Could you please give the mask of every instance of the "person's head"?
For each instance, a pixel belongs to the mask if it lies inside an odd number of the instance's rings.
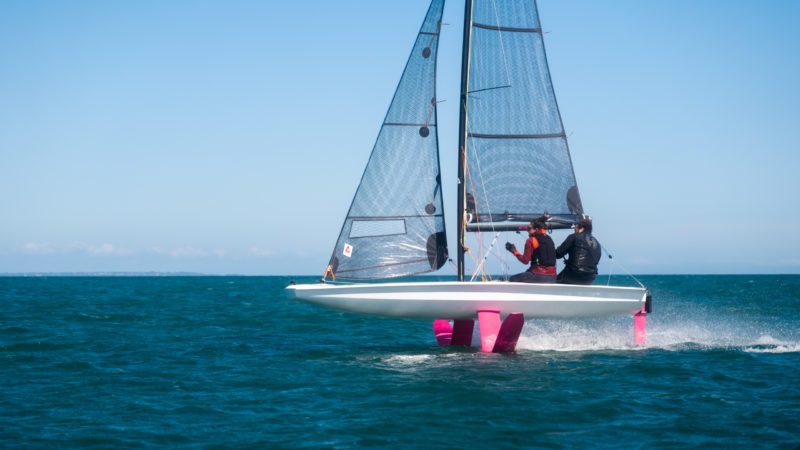
[[[528,227],[528,231],[530,235],[531,235],[541,230],[546,230],[547,226],[546,217],[543,216],[538,218],[531,221]]]
[[[576,224],[575,229],[577,233],[587,233],[592,234],[592,220],[589,218],[581,218]]]

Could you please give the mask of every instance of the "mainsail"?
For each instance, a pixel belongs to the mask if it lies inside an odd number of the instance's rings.
[[[384,121],[341,231],[328,266],[337,278],[354,279],[371,279],[395,277],[436,271],[447,261],[447,252],[439,162],[435,81],[438,44],[444,0],[433,0],[429,8]]]
[[[545,213],[552,217],[554,228],[571,224],[583,213],[565,134],[549,72],[538,13],[535,0],[468,0],[467,12],[472,15],[466,19],[469,33],[465,33],[465,73],[468,91],[462,98],[462,128],[465,132],[466,144],[462,163],[466,189],[460,192],[464,197],[460,203],[466,211],[466,225],[459,233],[484,229],[509,229],[508,224],[526,222]]]

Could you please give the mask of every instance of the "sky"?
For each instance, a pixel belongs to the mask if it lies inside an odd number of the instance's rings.
[[[188,271],[215,274],[322,274],[428,4],[427,0],[384,1],[160,1],[116,2],[77,0],[72,2],[7,0],[0,3],[0,272]],[[539,7],[551,70],[585,210],[595,218],[595,236],[614,253],[616,264],[602,263],[600,272],[666,273],[800,273],[800,212],[796,198],[800,191],[800,2],[789,0],[539,0]],[[454,226],[458,102],[463,2],[447,3],[438,61],[439,135],[447,223]],[[511,234],[508,238],[521,246],[523,238]],[[455,232],[447,233],[453,249]],[[455,273],[446,265],[441,274]]]

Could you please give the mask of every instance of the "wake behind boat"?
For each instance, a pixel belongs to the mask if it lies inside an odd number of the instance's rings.
[[[436,70],[444,0],[432,0],[385,118],[320,284],[288,286],[289,293],[300,300],[346,311],[402,317],[435,318],[434,331],[439,345],[470,345],[475,317],[479,322],[482,351],[513,352],[525,318],[571,318],[634,314],[635,343],[644,344],[645,314],[651,310],[646,288],[497,282],[487,274],[486,260],[499,258],[494,247],[502,233],[525,230],[528,222],[541,217],[549,230],[571,228],[585,217],[564,129],[550,77],[536,0],[465,0],[460,105],[457,196],[457,282],[413,282],[362,284],[326,284],[325,279],[360,281],[396,278],[437,271],[449,261],[439,157],[437,117]],[[475,271],[468,281],[464,274],[468,257],[472,259]],[[475,252],[467,243],[468,232],[473,236]]]

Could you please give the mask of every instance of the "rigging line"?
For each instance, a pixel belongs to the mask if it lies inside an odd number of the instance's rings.
[[[491,282],[491,274],[487,274],[483,267],[482,262],[478,264],[478,259],[480,255],[484,254],[484,243],[481,230],[476,233],[476,239],[478,243],[478,255],[477,259],[473,254],[473,261],[476,266],[475,272],[471,278],[471,282],[476,276],[480,270],[482,281],[486,281],[487,277]],[[475,185],[471,174],[467,165],[467,173],[471,184]],[[476,192],[473,188],[472,192],[473,198],[476,198]],[[478,215],[477,205],[475,208],[475,217],[479,216]]]
[[[489,248],[484,254],[483,247],[483,236],[479,228],[477,233],[478,241],[478,255],[484,255],[471,277],[470,282],[475,280],[478,275],[478,272],[481,272],[481,278],[485,278],[486,272],[484,269],[486,261],[490,254],[498,255],[492,251],[500,236],[500,232],[494,229],[494,224],[490,222],[491,229],[495,234],[494,238],[489,246]],[[472,172],[469,167],[469,165],[466,165],[467,175],[472,186],[475,186],[475,182],[472,177]],[[487,199],[486,201],[488,205],[488,197],[486,194],[486,186],[484,183],[483,186],[484,195]],[[477,192],[473,189],[472,193],[473,198],[477,198]],[[478,207],[476,201],[475,210],[475,215],[478,216]],[[480,163],[478,163],[478,169],[480,172]],[[503,265],[508,266],[504,261],[502,261]],[[484,181],[482,177],[480,181]],[[491,279],[491,275],[489,275],[489,279]]]
[[[490,212],[491,208],[489,204],[489,199],[481,167],[480,158],[476,158],[476,161],[478,169],[478,176],[480,180],[485,202]],[[480,154],[477,140],[472,142],[476,155]],[[469,168],[468,160],[464,160],[470,175],[470,182],[474,187],[474,182],[471,175],[471,171]],[[471,128],[471,117],[467,114],[467,129]],[[482,250],[482,236],[479,229],[478,232],[478,236],[480,244],[480,250]],[[493,222],[489,222],[493,233],[497,233]],[[475,196],[476,199],[475,212],[477,216],[477,196]]]
[[[471,186],[473,188],[471,192],[474,200],[477,194],[474,188],[475,183],[474,183],[469,165],[465,162],[465,170]],[[478,250],[479,255],[483,253],[483,244],[482,235],[479,229],[477,234]],[[480,268],[480,264],[478,264],[478,260],[473,256],[473,261],[476,265],[476,269],[471,278],[472,281]],[[474,205],[474,217],[477,217],[478,213],[477,209],[477,205]],[[482,273],[482,280],[485,281],[485,273]]]
[[[483,266],[492,250],[498,239],[501,233],[497,232],[495,236],[490,245],[489,248],[482,258],[480,263],[478,269],[482,269]],[[477,275],[477,269],[476,271],[473,275],[470,281],[472,282]]]
[[[506,280],[509,278],[510,271],[510,267],[506,262],[506,258],[497,253],[497,249],[496,249],[492,251],[492,253],[500,261],[503,272],[502,274]],[[505,255],[507,253],[503,252],[502,251],[502,255]]]
[[[473,200],[477,198],[477,193],[474,188],[475,184],[472,175],[469,164],[465,160],[465,168],[466,174],[469,180],[470,186],[472,189]],[[481,254],[483,253],[483,247],[482,230],[478,229],[477,233],[476,233],[478,245],[478,253]],[[477,263],[478,260],[473,257],[474,261],[476,264],[476,270],[473,276],[473,280],[475,275],[480,269]],[[474,217],[478,217],[478,208],[476,203],[474,206]],[[485,282],[485,271],[482,275],[482,278]]]
[[[473,261],[477,266],[478,263],[478,259],[472,251],[468,248],[465,251],[466,254],[469,254]],[[486,281],[486,279],[485,275],[482,275],[482,281]]]
[[[506,72],[507,78],[507,84],[510,85],[511,83],[509,67],[507,59],[505,50],[503,33],[502,28],[500,25],[499,15],[497,11],[497,5],[495,0],[492,0],[493,8],[495,16],[496,23],[498,30],[500,41],[501,52],[504,62],[504,67]]]
[[[489,198],[486,189],[484,178],[482,174],[482,169],[480,161],[480,158],[476,158],[476,161],[478,169],[478,176],[480,180],[485,202],[491,214],[491,208],[489,204]],[[477,140],[472,143],[476,151],[476,155],[481,154],[477,151],[479,150]],[[496,232],[493,220],[490,224],[493,233]],[[472,125],[469,117],[468,119],[468,125]],[[476,203],[476,213],[477,211],[477,201]]]
[[[639,280],[619,262],[617,262],[617,263],[622,270],[638,284],[641,288],[645,288],[646,290],[646,286]],[[614,261],[613,255],[607,250],[607,248],[601,245],[601,250],[606,253],[607,256],[613,261]]]
[[[495,256],[497,257],[500,262],[503,269],[503,275],[504,275],[507,280],[510,272],[510,267],[507,262],[508,252],[503,252],[499,255],[495,252]]]
[[[470,167],[465,158],[464,166],[467,178],[468,178],[470,186],[473,188],[471,192],[474,200],[477,197],[474,188],[475,185],[470,168]],[[478,250],[479,254],[483,253],[483,243],[481,230],[478,230],[477,234]],[[478,260],[467,246],[466,251],[472,259],[476,267],[479,267]],[[478,217],[477,203],[474,207],[474,216]],[[482,281],[486,281],[485,273],[482,273],[481,276]],[[471,279],[474,279],[475,275],[478,271],[477,268]]]

